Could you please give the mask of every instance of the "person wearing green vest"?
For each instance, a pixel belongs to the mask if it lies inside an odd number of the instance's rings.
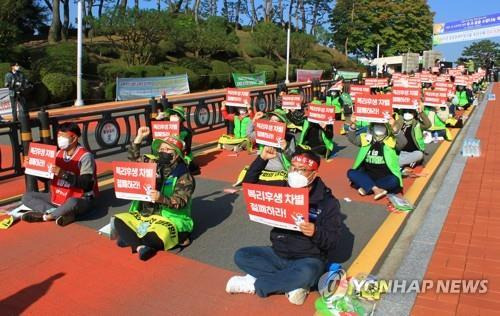
[[[286,181],[287,177],[287,171],[290,166],[290,160],[296,149],[295,136],[287,131],[285,135],[285,139],[281,141],[281,148],[274,148],[276,152],[276,156],[273,158],[268,160],[266,165],[260,176],[260,180],[265,181]],[[288,123],[285,110],[275,109],[274,111],[267,113],[257,112],[254,117],[253,122],[263,118],[273,122],[282,122],[286,124]],[[233,187],[241,185],[249,167],[247,165],[240,173],[237,180],[233,185]],[[250,139],[255,142],[255,138],[254,123],[248,129]],[[259,152],[261,152],[264,146],[259,145]]]
[[[224,149],[238,152],[243,149],[252,150],[252,144],[248,136],[248,128],[252,121],[253,113],[249,104],[246,104],[246,108],[244,107],[237,107],[237,114],[229,114],[226,109],[225,102],[223,102],[221,108],[221,112],[224,119],[228,121],[233,121],[234,125],[233,134],[235,135],[230,135],[226,134],[221,136],[218,141],[219,147]]]
[[[460,110],[469,108],[472,105],[473,101],[473,95],[472,91],[468,90],[465,86],[457,84],[456,87],[456,91],[455,96],[453,99],[453,104]]]
[[[374,199],[377,200],[387,195],[388,192],[395,193],[400,192],[403,186],[401,171],[399,165],[398,151],[405,147],[407,141],[403,133],[395,130],[396,122],[391,118],[389,124],[377,123],[372,123],[367,133],[356,134],[354,117],[354,124],[352,124],[348,134],[348,138],[352,143],[360,148],[354,163],[352,169],[348,170],[347,175],[352,184],[362,196],[374,193]]]
[[[306,118],[304,108],[304,104],[302,104],[300,109],[294,109],[286,110],[287,128],[287,132],[293,134],[297,143],[300,138],[300,135],[302,131],[302,127]],[[300,91],[293,89],[289,91],[289,95],[298,95]]]
[[[450,142],[453,138],[453,137],[450,131],[447,127],[447,122],[452,121],[457,121],[453,118],[450,118],[450,114],[449,109],[447,105],[444,105],[440,107],[432,106],[425,106],[424,110],[424,114],[427,116],[431,123],[431,127],[427,129],[433,136],[442,137]]]
[[[320,124],[312,122],[308,120],[304,120],[300,137],[298,143],[298,145],[305,149],[309,149],[318,155],[328,158],[334,149],[334,143],[333,139],[334,135],[333,124],[328,124],[322,123]],[[310,103],[315,104],[321,104],[321,101],[315,100]]]
[[[347,92],[342,92],[343,89],[342,86],[333,86],[329,91],[330,95],[326,97],[326,105],[333,106],[335,107],[335,120],[339,121],[341,120],[345,120],[345,115],[348,115],[352,113],[352,100],[350,96]]]
[[[402,125],[401,130],[407,140],[407,144],[401,151],[399,157],[399,163],[400,167],[408,167],[412,168],[417,164],[423,161],[425,148],[423,133],[426,130],[431,127],[432,124],[420,107],[415,110],[406,109],[402,111],[402,114],[399,118],[399,124]]]
[[[138,253],[140,259],[145,261],[155,255],[157,251],[167,250],[177,246],[185,247],[190,244],[189,236],[193,229],[194,224],[191,215],[192,194],[195,188],[195,181],[184,161],[183,152],[184,143],[177,136],[169,136],[163,139],[154,139],[152,145],[152,152],[141,159],[140,146],[142,142],[150,133],[149,127],[140,127],[136,136],[129,149],[129,159],[133,161],[148,161],[157,163],[156,187],[147,189],[151,202],[133,201],[127,213],[119,213],[113,217],[112,222],[118,236],[117,243],[119,247],[130,247],[133,253]]]
[[[470,58],[468,62],[466,62],[467,70],[469,75],[473,74],[475,71],[475,64],[473,60],[471,59]]]

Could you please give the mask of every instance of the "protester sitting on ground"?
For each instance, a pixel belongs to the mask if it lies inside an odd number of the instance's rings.
[[[341,234],[341,221],[340,204],[331,191],[318,176],[318,170],[320,163],[320,158],[310,151],[297,152],[293,155],[287,181],[262,182],[260,176],[270,159],[274,159],[278,153],[274,147],[264,147],[261,153],[251,165],[244,181],[248,183],[257,183],[282,186],[288,185],[294,188],[305,187],[309,188],[309,222],[300,224],[300,232],[276,228],[271,229],[270,237],[272,246],[262,247],[255,246],[242,248],[236,251],[234,258],[236,265],[248,274],[244,276],[234,276],[230,278],[226,286],[226,292],[256,294],[261,297],[266,297],[272,294],[285,293],[289,301],[293,304],[301,305],[305,300],[310,289],[314,287],[324,271],[328,254],[334,250]]]
[[[408,167],[412,168],[423,161],[425,148],[425,144],[423,135],[423,131],[431,127],[431,123],[423,111],[419,105],[416,110],[412,110],[408,109],[402,110],[402,114],[399,119],[402,126],[401,131],[404,135],[407,141],[406,146],[401,151],[399,157],[399,163],[400,167]]]
[[[275,108],[277,109],[281,109],[282,105],[282,97],[288,93],[288,89],[285,83],[283,82],[282,82],[277,86],[278,94],[276,100]]]
[[[187,127],[186,119],[185,114],[185,108],[181,106],[176,106],[171,109],[168,109],[165,113],[164,118],[170,121],[180,122],[180,126],[179,137],[185,143],[184,150],[184,160],[188,166],[191,173],[194,174],[199,174],[200,170],[199,166],[195,164],[193,160],[192,145],[192,141],[193,133],[191,129]]]
[[[303,124],[301,134],[298,143],[299,146],[306,149],[311,149],[315,153],[320,156],[324,156],[325,158],[329,158],[334,149],[334,139],[333,141],[334,133],[333,124],[328,124],[322,123],[320,124],[312,122],[306,119]],[[321,104],[321,101],[314,100],[310,103],[315,104]]]
[[[401,171],[399,165],[399,161],[398,152],[406,146],[407,141],[403,133],[397,130],[395,120],[391,118],[389,124],[377,123],[372,123],[367,132],[363,133],[357,135],[355,126],[356,118],[352,116],[351,120],[353,123],[348,133],[348,138],[352,143],[360,148],[352,168],[346,173],[349,179],[360,195],[374,194],[374,199],[377,200],[385,196],[388,192],[392,193],[396,193],[400,192],[403,186]]]
[[[287,131],[295,136],[296,143],[299,140],[305,118],[304,104],[303,102],[300,109],[294,109],[286,110],[286,117],[288,121]],[[299,91],[295,89],[291,89],[289,93],[291,95],[298,95]]]
[[[339,121],[341,120],[345,120],[345,115],[348,115],[352,113],[352,100],[350,96],[347,92],[343,92],[343,86],[334,86],[328,91],[330,95],[326,97],[326,105],[335,106],[335,120]]]
[[[226,134],[221,136],[218,141],[219,147],[227,150],[231,150],[237,152],[246,149],[251,152],[252,148],[252,144],[249,139],[248,131],[248,127],[251,123],[253,117],[253,113],[250,105],[246,103],[246,108],[238,107],[237,114],[228,114],[226,107],[225,102],[223,102],[221,108],[222,115],[226,121],[227,120],[234,122],[234,129],[233,131],[234,135],[230,135]]]
[[[428,130],[434,138],[441,137],[448,141],[452,141],[453,137],[450,131],[447,127],[447,122],[450,122],[450,115],[449,108],[446,104],[441,106],[424,106],[424,114],[427,116],[431,123],[431,127]],[[456,120],[452,119],[451,122],[456,122]]]
[[[285,138],[281,143],[281,148],[276,148],[277,154],[275,158],[269,160],[263,172],[261,173],[260,180],[265,181],[282,180],[286,180],[287,176],[287,172],[291,164],[290,160],[296,149],[296,145],[294,135],[286,131]],[[257,112],[254,117],[254,122],[259,119],[265,118],[273,122],[283,122],[287,125],[288,121],[283,110],[277,109],[266,114],[262,112]],[[240,173],[236,183],[232,186],[237,186],[241,184],[248,170],[248,165]],[[255,141],[254,123],[249,128],[249,133],[251,140]],[[260,152],[265,146],[259,146]]]
[[[117,244],[121,247],[130,247],[133,253],[138,253],[141,260],[147,260],[155,255],[157,251],[167,250],[177,246],[186,247],[190,242],[189,236],[193,229],[193,221],[191,215],[191,205],[195,184],[194,179],[183,159],[184,143],[178,137],[170,136],[164,139],[154,139],[152,145],[152,155],[146,155],[142,159],[140,153],[140,144],[150,133],[150,129],[146,127],[140,127],[134,140],[129,148],[129,159],[133,161],[145,161],[157,163],[156,189],[151,190],[149,194],[153,202],[133,201],[127,213],[116,214],[113,221],[118,237]]]
[[[23,214],[22,220],[28,222],[42,222],[55,220],[58,225],[64,226],[74,221],[76,217],[85,214],[91,209],[94,198],[98,193],[98,186],[96,172],[96,165],[93,155],[78,143],[78,139],[81,135],[81,131],[78,125],[72,122],[68,122],[60,125],[57,135],[57,142],[59,150],[56,154],[56,165],[51,167],[55,177],[50,182],[50,193],[36,192],[26,192],[22,198],[22,203],[33,210]],[[28,157],[25,157],[25,165],[27,162]]]
[[[454,105],[457,106],[457,109],[460,110],[468,109],[472,104],[474,100],[474,98],[473,94],[471,90],[466,88],[465,86],[460,84],[456,84],[456,89],[455,96],[453,100]]]

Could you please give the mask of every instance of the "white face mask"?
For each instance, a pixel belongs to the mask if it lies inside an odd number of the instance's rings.
[[[305,176],[298,172],[295,171],[293,172],[288,173],[288,183],[290,187],[295,188],[302,188],[307,186],[308,184],[308,180]]]
[[[409,112],[403,114],[403,118],[405,121],[409,121],[413,119],[414,117],[415,116],[411,113],[407,113]]]
[[[58,137],[57,140],[58,147],[63,150],[67,149],[69,147],[70,143],[69,139],[65,137]]]
[[[15,71],[19,71],[20,70],[20,66],[15,66],[14,69]]]
[[[180,120],[180,118],[176,115],[172,115],[174,116],[170,116],[170,121],[175,122],[181,121]]]
[[[239,113],[240,116],[244,116],[247,115],[247,111],[245,110],[240,110]]]
[[[373,129],[374,131],[375,136],[384,136],[386,134],[386,130],[385,126],[377,125],[375,125]]]

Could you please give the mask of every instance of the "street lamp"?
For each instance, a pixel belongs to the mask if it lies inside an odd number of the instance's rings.
[[[290,23],[288,23],[287,38],[287,49],[286,66],[286,78],[285,83],[288,84],[289,84],[289,64],[290,46],[290,36],[291,30]]]
[[[77,11],[78,9],[77,20],[78,27],[77,36],[77,98],[74,104],[76,106],[81,106],[84,104],[82,98],[82,91],[81,87],[82,81],[82,57],[83,27],[83,7],[82,0],[78,0]]]

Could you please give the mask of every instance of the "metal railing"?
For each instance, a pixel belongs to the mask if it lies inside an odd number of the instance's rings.
[[[126,151],[132,137],[139,126],[150,125],[151,117],[156,107],[162,107],[153,100],[131,103],[124,102],[124,106],[118,107],[91,110],[81,107],[82,112],[60,113],[53,115],[49,115],[47,127],[42,120],[31,115],[30,123],[33,134],[33,141],[42,141],[41,134],[45,134],[45,142],[55,144],[58,126],[64,122],[72,121],[78,123],[82,131],[81,144],[98,158],[119,153]],[[222,116],[221,109],[222,103],[225,99],[225,90],[214,91],[203,94],[197,93],[176,98],[168,101],[170,106],[184,106],[186,113],[186,121],[188,128],[192,129],[194,135],[224,128],[226,124]],[[11,145],[4,146],[0,156],[0,180],[22,175],[21,158],[23,147],[20,141],[20,123],[0,123],[0,137],[5,141],[7,135]],[[277,85],[251,88],[251,105],[255,111],[269,111],[274,109],[277,98]],[[319,97],[322,89],[327,89],[335,81],[322,81],[311,83],[296,83],[288,85],[289,89],[298,89],[304,97],[305,102],[310,102],[315,94]],[[4,155],[12,155],[10,166],[5,166],[1,164],[6,161]],[[144,144],[148,145],[151,139]],[[41,130],[49,130],[49,133]]]

